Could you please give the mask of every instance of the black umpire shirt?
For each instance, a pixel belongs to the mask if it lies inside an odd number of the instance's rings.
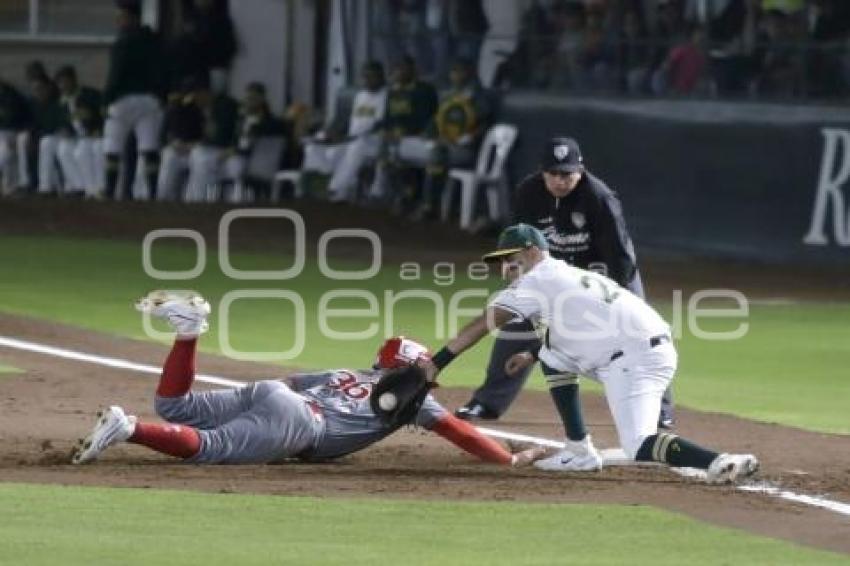
[[[597,272],[607,276],[639,296],[643,298],[643,290],[632,241],[627,231],[620,201],[616,193],[598,178],[585,171],[576,188],[563,198],[556,198],[546,189],[542,171],[534,173],[522,181],[516,190],[514,208],[515,222],[523,222],[539,228],[548,239],[550,255],[577,267]]]

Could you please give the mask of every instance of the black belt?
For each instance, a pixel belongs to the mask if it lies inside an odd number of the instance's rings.
[[[660,345],[671,341],[671,337],[666,334],[662,334],[654,336],[649,339],[649,345],[650,349],[654,348]],[[609,362],[612,362],[618,359],[624,355],[624,352],[621,350],[616,350],[612,355]]]

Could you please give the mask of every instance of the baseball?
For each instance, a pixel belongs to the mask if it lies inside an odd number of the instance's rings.
[[[378,404],[381,409],[385,411],[390,411],[394,409],[397,404],[397,400],[395,395],[391,392],[385,392],[380,396],[378,400]]]

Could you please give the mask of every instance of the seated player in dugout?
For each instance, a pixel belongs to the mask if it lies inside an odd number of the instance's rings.
[[[193,392],[197,338],[208,329],[209,303],[195,293],[181,294],[156,291],[137,301],[136,309],[167,321],[177,333],[172,349],[165,361],[155,399],[156,411],[167,423],[144,422],[115,405],[101,412],[91,434],[80,442],[72,458],[75,464],[91,462],[109,447],[126,441],[193,463],[220,464],[271,463],[290,459],[312,461],[333,459],[364,449],[389,435],[405,424],[412,424],[435,432],[464,450],[487,462],[508,466],[525,465],[545,455],[544,448],[532,448],[513,454],[463,421],[455,417],[428,395],[411,422],[390,425],[375,414],[370,405],[370,395],[374,384],[388,372],[420,372],[429,352],[423,345],[401,337],[392,338],[383,344],[372,369],[358,370],[339,369],[293,375],[281,380],[260,381],[235,389]]]
[[[451,88],[441,100],[433,120],[422,138],[405,138],[399,146],[398,157],[403,162],[425,168],[425,178],[419,207],[414,214],[414,220],[430,219],[435,217],[446,181],[448,168],[472,166],[475,162],[480,142],[492,118],[492,105],[478,79],[474,66],[469,60],[459,59],[452,65],[450,72]]]
[[[400,213],[414,200],[417,181],[409,178],[419,169],[403,167],[398,158],[400,145],[407,139],[420,137],[424,135],[436,112],[438,105],[438,94],[433,84],[419,79],[415,62],[411,56],[405,54],[392,68],[390,85],[388,90],[385,115],[378,128],[382,136],[382,143],[379,157],[376,164],[375,176],[369,194],[370,199],[376,200],[388,198],[392,202],[393,210]],[[389,195],[389,188],[394,189]]]

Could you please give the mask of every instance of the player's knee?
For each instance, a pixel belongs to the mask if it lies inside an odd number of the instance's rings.
[[[189,395],[185,395],[178,397],[165,397],[157,395],[154,402],[155,413],[161,418],[169,422],[183,422],[187,406],[187,402]]]

